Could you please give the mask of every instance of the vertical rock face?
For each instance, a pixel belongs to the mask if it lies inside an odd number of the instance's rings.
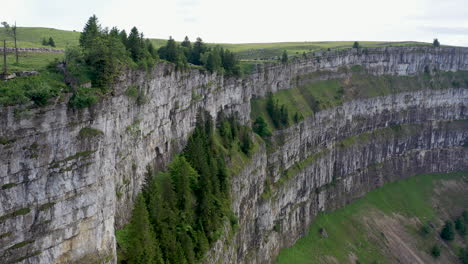
[[[461,146],[467,143],[468,135],[468,112],[466,108],[468,101],[468,89],[449,89],[442,91],[431,91],[408,93],[351,102],[334,109],[327,110],[295,126],[280,132],[285,138],[282,146],[270,153],[263,152],[256,155],[252,161],[258,167],[247,167],[244,172],[233,180],[233,189],[236,194],[233,205],[239,220],[240,229],[233,241],[234,249],[228,248],[227,252],[213,253],[213,259],[225,259],[225,255],[230,256],[229,260],[223,263],[271,263],[281,248],[292,246],[295,241],[306,232],[308,226],[319,212],[331,210],[343,206],[371,190],[388,182],[421,173],[454,171],[467,169],[468,148]],[[263,157],[266,156],[267,164],[266,168]],[[410,96],[415,100],[404,100]]]
[[[339,73],[340,68],[359,64],[368,72],[375,75],[390,74],[410,75],[424,72],[468,70],[468,50],[459,48],[384,48],[321,54],[320,59],[300,60],[284,65],[267,65],[259,68],[257,72],[242,79],[228,78],[195,70],[175,71],[173,65],[161,64],[150,72],[130,71],[122,75],[111,96],[105,98],[97,105],[80,111],[67,108],[66,96],[54,104],[43,108],[0,107],[0,254],[2,261],[27,263],[112,262],[115,258],[115,227],[122,227],[131,215],[132,202],[142,185],[147,164],[159,170],[183,147],[194,126],[198,108],[206,108],[214,117],[220,110],[237,114],[243,123],[250,121],[250,99],[271,92],[294,87],[317,77],[297,78],[322,70]],[[388,181],[421,172],[466,169],[466,152],[462,145],[466,142],[467,130],[464,122],[449,122],[467,118],[468,89],[429,90],[355,101],[321,112],[299,124],[279,132],[286,142],[275,151],[268,154],[263,146],[241,173],[232,180],[233,209],[239,217],[239,229],[230,246],[218,246],[210,253],[208,261],[222,260],[226,263],[270,263],[281,247],[289,246],[302,234],[317,212],[341,206]],[[136,87],[142,95],[138,99],[127,96],[125,92],[129,87]],[[345,140],[368,132],[366,140],[351,144]],[[292,175],[284,178],[285,171]],[[264,190],[269,185],[270,193]]]

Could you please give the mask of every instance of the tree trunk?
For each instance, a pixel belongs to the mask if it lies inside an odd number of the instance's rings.
[[[14,36],[15,52],[16,58],[16,62],[18,65],[19,61],[18,56],[17,39],[17,30],[16,23],[15,21],[14,32],[13,30]]]

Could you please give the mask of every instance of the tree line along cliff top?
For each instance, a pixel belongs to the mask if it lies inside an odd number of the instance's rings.
[[[347,49],[353,46],[354,41],[331,41],[311,42],[306,41],[302,42],[287,42],[265,43],[240,43],[236,44],[226,43],[207,43],[210,45],[219,45],[224,48],[228,48],[233,52],[242,60],[264,60],[279,57],[285,49],[289,55],[301,55],[305,52],[310,52],[327,49]],[[40,27],[18,27],[18,47],[26,48],[43,47],[42,42],[44,38],[48,39],[53,38],[57,49],[65,49],[67,45],[74,46],[78,44],[80,32],[76,30],[64,30]],[[409,41],[399,42],[375,41],[359,41],[362,47],[404,46],[427,45],[431,45],[431,43]],[[12,40],[6,33],[4,28],[0,28],[0,40],[7,39],[7,47],[13,47],[14,45]],[[167,39],[149,38],[155,48],[163,47],[166,43]],[[183,42],[182,39],[177,41]]]
[[[364,50],[368,48],[394,46],[427,46],[433,44],[413,42],[357,42],[352,41],[332,42],[299,42],[232,44],[219,44],[205,43],[200,37],[191,42],[187,37],[181,42],[177,42],[169,36],[169,40],[148,39],[135,27],[128,32],[114,28],[110,29],[100,25],[97,17],[91,16],[82,32],[42,28],[18,27],[16,31],[16,43],[18,48],[46,47],[51,46],[58,50],[62,49],[65,53],[31,52],[22,52],[18,54],[8,53],[6,67],[2,70],[4,78],[11,73],[25,71],[39,71],[38,76],[24,77],[0,83],[0,105],[12,105],[33,102],[37,106],[45,105],[51,99],[64,92],[72,92],[73,96],[70,101],[70,106],[79,108],[86,107],[96,102],[98,98],[110,92],[114,81],[124,68],[150,69],[161,60],[176,64],[176,68],[198,68],[231,76],[238,76],[251,72],[257,63],[286,63],[289,57],[303,58],[319,55],[324,51],[338,51],[358,46]],[[15,42],[10,31],[5,27],[0,29],[0,39],[7,39],[7,47],[12,48]],[[333,56],[334,52],[325,54]]]

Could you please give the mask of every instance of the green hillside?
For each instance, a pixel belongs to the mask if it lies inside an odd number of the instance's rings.
[[[327,49],[343,49],[352,47],[354,41],[327,41],[325,42],[288,42],[266,43],[243,43],[239,44],[219,43],[208,43],[211,45],[220,45],[233,51],[242,59],[268,59],[272,57],[279,56],[285,49],[291,55],[302,55],[303,52],[310,52]],[[52,37],[55,41],[57,48],[62,49],[69,45],[77,45],[80,33],[78,32],[48,28],[34,27],[18,27],[18,38],[20,47],[42,47],[42,39]],[[393,42],[371,41],[363,41],[359,44],[364,47],[400,46],[429,45],[429,43],[415,42]],[[4,28],[0,28],[0,40],[7,39],[9,46],[13,46],[11,38],[6,35]],[[163,46],[167,41],[163,39],[150,39],[156,48]]]
[[[401,259],[406,254],[415,255],[426,263],[457,263],[459,249],[466,247],[466,238],[457,234],[454,241],[446,242],[439,238],[439,233],[445,221],[459,218],[463,209],[468,211],[468,194],[465,190],[468,183],[468,173],[452,173],[450,174],[426,174],[395,182],[386,185],[369,193],[361,199],[333,212],[319,215],[311,226],[307,235],[296,242],[292,248],[282,250],[277,260],[277,264],[288,263],[302,264],[325,263],[398,263],[397,259]],[[441,251],[441,255],[436,261],[430,254],[432,246],[437,244]],[[325,230],[329,237],[324,237],[320,234],[320,230]],[[403,249],[397,247],[403,245]]]
[[[18,43],[18,47],[44,47],[42,44],[42,39],[44,38],[49,39],[49,36],[53,38],[58,49],[64,49],[68,45],[77,45],[80,34],[79,32],[70,31],[54,29],[50,28],[30,27],[18,27],[17,31]],[[7,35],[3,26],[0,30],[0,40],[6,39],[9,47],[13,47],[14,46],[12,38]]]

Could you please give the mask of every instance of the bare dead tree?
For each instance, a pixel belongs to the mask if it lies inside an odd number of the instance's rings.
[[[18,51],[17,44],[17,30],[16,21],[14,25],[15,26],[11,26],[6,22],[2,22],[1,24],[3,25],[5,29],[7,34],[11,36],[14,40],[15,51],[16,59],[16,63],[20,62],[19,61]]]

